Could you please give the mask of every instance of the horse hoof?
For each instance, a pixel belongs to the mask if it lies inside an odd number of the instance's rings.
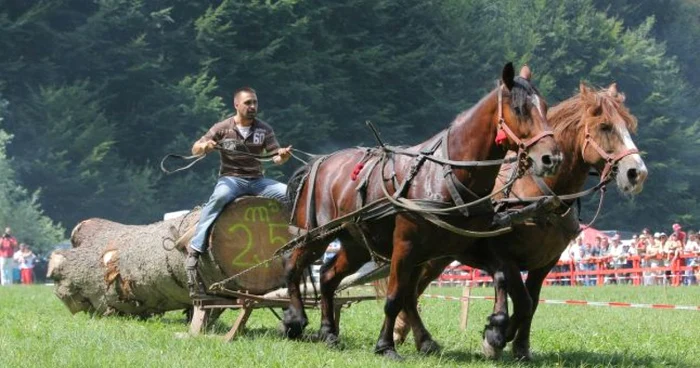
[[[285,337],[291,339],[296,339],[300,338],[303,332],[304,326],[301,322],[283,322],[280,326],[280,330]]]
[[[396,350],[391,349],[387,349],[380,353],[382,355],[386,358],[387,358],[394,361],[404,361],[404,358],[395,351]]]
[[[502,353],[502,349],[497,348],[489,344],[489,343],[485,337],[482,341],[482,351],[485,357],[492,360],[496,360],[499,359]]]
[[[516,361],[532,361],[533,357],[531,352],[529,348],[527,347],[518,347],[514,345],[513,348],[513,355]]]
[[[339,337],[335,334],[326,334],[328,335],[324,336],[322,341],[326,344],[328,348],[338,348],[340,344],[340,342]]]
[[[495,327],[489,327],[484,332],[484,338],[487,343],[491,346],[497,349],[501,350],[505,348],[506,344],[505,336],[499,328]]]
[[[440,346],[436,341],[432,340],[427,340],[420,344],[419,350],[422,354],[431,355],[440,353],[442,349]]]

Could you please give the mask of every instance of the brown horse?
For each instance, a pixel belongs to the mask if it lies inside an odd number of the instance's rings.
[[[614,179],[619,190],[626,194],[636,194],[641,191],[648,172],[629,134],[636,129],[637,120],[624,105],[624,96],[618,92],[615,83],[606,89],[595,91],[581,84],[579,94],[552,108],[548,114],[548,120],[554,128],[556,141],[565,154],[562,166],[555,176],[543,179],[548,188],[538,184],[534,177],[528,176],[516,181],[512,188],[513,197],[525,198],[551,194],[550,190],[562,196],[569,195],[570,201],[564,201],[558,215],[535,223],[515,225],[511,233],[483,240],[478,249],[488,249],[492,259],[485,262],[482,252],[457,259],[462,263],[487,270],[493,277],[497,295],[494,310],[485,329],[482,347],[487,355],[494,358],[499,356],[507,341],[513,341],[513,352],[517,359],[531,359],[529,340],[532,319],[536,309],[543,281],[571,240],[577,236],[580,228],[577,213],[571,206],[576,193],[581,194],[590,168],[595,168],[601,175],[601,182]],[[437,277],[452,259],[445,258],[425,263],[418,288],[420,294]],[[408,331],[408,325],[404,320],[407,316],[402,313],[395,330],[395,339],[403,341]],[[514,314],[508,319],[506,292],[512,297]],[[520,270],[529,270],[525,285],[520,280]],[[513,169],[504,165],[505,172]],[[498,182],[495,191],[503,184]],[[501,263],[495,268],[488,266]]]
[[[299,337],[308,322],[303,306],[299,286],[303,270],[323,253],[331,237],[338,237],[346,247],[361,250],[341,259],[336,258],[334,269],[324,269],[321,292],[322,323],[319,336],[331,344],[337,341],[338,330],[333,311],[333,294],[340,280],[357,269],[372,256],[392,260],[385,310],[385,322],[374,352],[399,359],[394,347],[393,332],[395,318],[402,309],[406,310],[416,329],[422,351],[433,351],[438,347],[423,326],[416,309],[416,277],[410,278],[416,265],[437,257],[457,254],[475,244],[475,238],[467,238],[452,231],[456,229],[489,230],[493,222],[493,209],[488,201],[478,201],[491,193],[498,170],[492,161],[503,159],[507,149],[519,149],[522,155],[518,165],[521,170],[524,164],[539,175],[551,175],[561,160],[561,155],[551,135],[546,118],[546,104],[529,80],[530,70],[525,66],[516,78],[512,64],[508,63],[503,69],[501,84],[470,109],[458,115],[447,129],[423,143],[389,156],[359,148],[340,151],[306,166],[293,175],[289,188],[290,203],[294,203],[292,224],[309,232],[343,218],[382,200],[390,201],[389,212],[352,221],[328,236],[314,238],[293,249],[286,265],[287,284],[290,297],[290,305],[283,318],[283,327],[288,337]],[[451,206],[451,202],[462,204],[457,215],[428,217],[427,212],[438,213],[437,207]],[[496,138],[500,129],[506,136]],[[430,202],[435,206],[416,206]],[[466,201],[477,201],[472,207]]]

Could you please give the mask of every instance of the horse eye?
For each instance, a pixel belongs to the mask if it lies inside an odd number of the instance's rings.
[[[613,126],[610,124],[602,124],[600,128],[600,130],[607,133],[612,131],[613,130]]]

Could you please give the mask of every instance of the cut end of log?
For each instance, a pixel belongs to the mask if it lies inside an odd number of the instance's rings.
[[[52,279],[56,281],[56,280],[60,279],[60,269],[62,265],[66,259],[60,252],[61,251],[56,251],[51,254],[48,265],[47,272],[47,277]]]
[[[76,236],[76,235],[84,225],[91,221],[93,219],[89,219],[82,221],[75,226],[71,232],[70,240],[73,247],[77,247],[80,245],[80,241]]]

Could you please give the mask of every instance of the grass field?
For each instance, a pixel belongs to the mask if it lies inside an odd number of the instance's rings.
[[[278,335],[276,318],[267,309],[253,312],[243,336],[228,345],[212,335],[224,335],[237,312],[227,311],[207,336],[182,337],[187,330],[182,313],[172,312],[162,317],[144,321],[128,318],[94,318],[85,314],[71,315],[52,292],[52,286],[0,287],[0,367],[325,367],[361,367],[390,366],[425,367],[448,366],[490,367],[495,366],[518,367],[700,367],[700,312],[580,306],[541,305],[534,322],[532,343],[535,360],[529,364],[512,360],[508,348],[501,360],[494,362],[481,359],[479,352],[481,330],[492,305],[490,301],[474,300],[471,304],[467,332],[458,329],[460,303],[431,299],[422,300],[423,315],[427,326],[444,348],[440,355],[425,357],[416,352],[412,343],[400,347],[399,351],[407,360],[401,363],[388,362],[372,353],[382,318],[383,303],[371,301],[360,303],[344,311],[341,323],[342,348],[331,351],[320,343],[284,340]],[[552,287],[544,289],[542,298],[700,305],[700,286],[682,288],[608,286],[584,288]],[[462,289],[445,287],[429,289],[430,294],[460,295]],[[311,310],[309,334],[318,328],[319,313]],[[471,295],[492,295],[491,288],[475,288]]]

